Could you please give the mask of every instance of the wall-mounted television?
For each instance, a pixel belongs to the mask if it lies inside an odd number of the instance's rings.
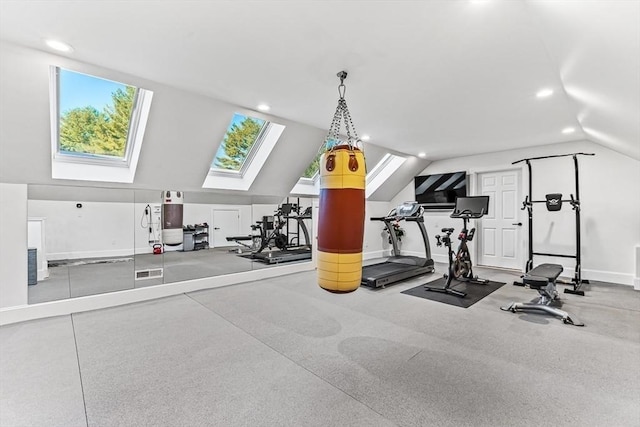
[[[415,192],[415,200],[427,209],[453,209],[455,205],[455,198],[467,196],[467,183],[466,172],[462,172],[455,172],[417,176],[414,178]]]

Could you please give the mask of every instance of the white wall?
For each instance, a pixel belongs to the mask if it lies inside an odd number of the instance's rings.
[[[31,200],[27,202],[29,215],[46,218],[47,223],[45,240],[48,260],[56,260],[120,256],[131,256],[135,253],[151,253],[152,247],[148,241],[148,230],[142,218],[147,203],[108,202],[82,201],[82,208],[76,208],[76,201],[43,200]],[[183,209],[183,225],[207,223],[211,225],[213,220],[212,216],[215,209],[238,209],[240,213],[240,229],[247,234],[251,233],[250,227],[252,223],[252,205],[189,204],[185,203]]]
[[[19,184],[6,184],[0,183],[0,236],[3,236],[0,240],[0,308],[23,305],[27,304],[28,299],[27,284],[28,269],[27,262],[27,185]]]
[[[387,234],[385,230],[384,223],[380,221],[371,221],[370,217],[383,217],[387,215],[391,209],[389,202],[381,202],[367,201],[365,207],[365,222],[363,248],[363,259],[368,259],[377,258],[390,255],[389,251],[391,247],[387,240]]]
[[[77,208],[75,201],[29,200],[28,205],[29,216],[43,217],[47,220],[46,237],[47,256],[49,260],[54,260],[133,255],[134,235],[134,207],[133,203],[99,202],[82,202],[82,208]]]
[[[583,278],[632,285],[635,265],[634,247],[640,243],[640,200],[637,184],[640,180],[640,162],[636,160],[587,141],[575,142],[438,161],[429,165],[421,174],[426,174],[465,170],[471,173],[512,168],[511,163],[522,158],[578,152],[594,152],[596,157],[579,156],[582,228],[582,264]],[[534,241],[536,249],[572,253],[575,249],[574,223],[575,219],[570,206],[564,206],[563,210],[554,214],[545,211],[543,207],[534,211]],[[533,192],[535,198],[543,198],[545,194],[559,191],[567,195],[574,192],[573,161],[569,156],[563,163],[559,159],[533,162]],[[447,262],[444,248],[435,248],[435,235],[444,227],[460,228],[460,221],[448,218],[449,212],[430,212],[425,215],[425,222],[431,241],[435,261]],[[409,183],[392,201],[392,205],[413,198],[413,183]],[[415,237],[409,234],[403,245],[403,249],[415,248]],[[526,257],[526,215],[523,211],[523,239],[524,261]],[[524,170],[522,194],[526,194],[527,174]],[[573,269],[572,260],[562,259],[562,264]],[[535,257],[534,264],[555,259]]]

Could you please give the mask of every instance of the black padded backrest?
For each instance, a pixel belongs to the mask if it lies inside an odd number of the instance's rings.
[[[549,212],[550,211],[557,211],[561,210],[562,206],[562,194],[560,193],[553,193],[545,195],[546,199],[546,206]]]

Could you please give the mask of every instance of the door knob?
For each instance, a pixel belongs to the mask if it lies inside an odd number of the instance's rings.
[[[214,230],[220,230],[220,228],[218,227],[214,227]]]
[[[522,226],[522,222],[517,222],[519,223],[512,223],[512,225]]]

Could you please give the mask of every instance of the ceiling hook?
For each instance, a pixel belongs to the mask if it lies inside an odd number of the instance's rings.
[[[341,78],[340,79],[340,85],[338,86],[338,90],[340,98],[340,99],[344,99],[344,98],[346,91],[346,87],[344,84],[344,80],[345,80],[347,76],[347,72],[343,70],[337,73],[337,77]]]

